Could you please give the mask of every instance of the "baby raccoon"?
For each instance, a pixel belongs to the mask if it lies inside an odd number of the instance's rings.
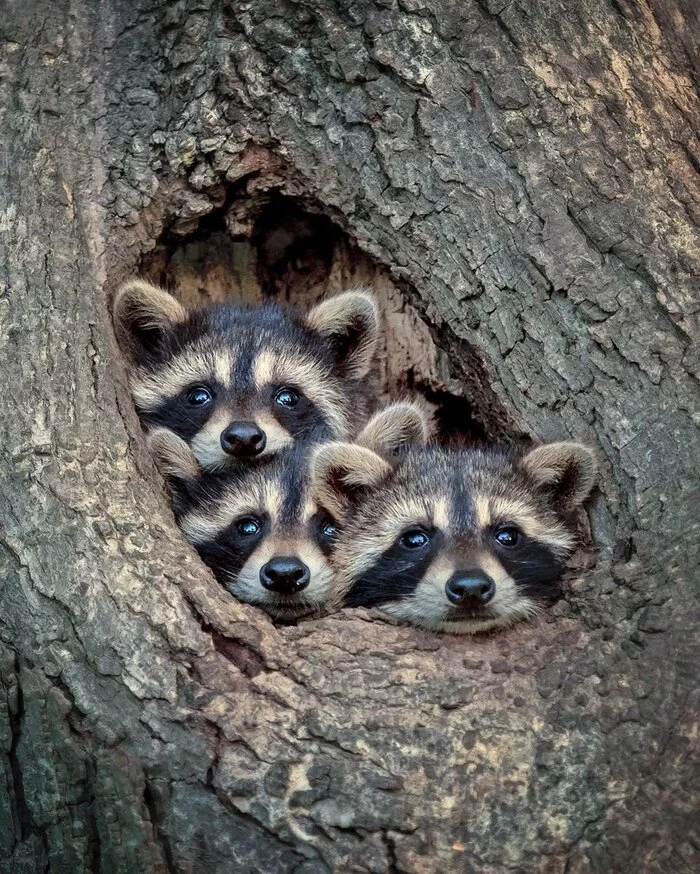
[[[253,307],[219,304],[188,311],[168,293],[136,279],[123,286],[115,297],[113,317],[118,341],[129,362],[131,391],[144,428],[165,427],[185,439],[202,468],[212,471],[227,467],[233,461],[272,455],[298,440],[347,439],[366,418],[372,397],[366,383],[378,337],[379,315],[373,296],[363,291],[348,291],[320,303],[304,315],[269,304]]]
[[[556,597],[565,559],[575,548],[573,513],[590,494],[596,479],[596,463],[593,451],[577,443],[561,442],[542,446],[522,455],[502,449],[447,449],[435,447],[410,448],[394,467],[369,449],[333,442],[316,448],[312,465],[313,483],[319,503],[342,527],[334,557],[339,589],[346,591],[345,602],[351,606],[374,606],[398,618],[429,629],[468,634],[504,625],[537,613],[542,602]]]
[[[320,611],[323,606],[337,602],[342,594],[338,591],[329,557],[335,545],[337,532],[333,519],[319,506],[309,473],[312,447],[301,442],[285,449],[266,462],[231,470],[218,475],[202,473],[189,445],[170,430],[158,428],[149,434],[149,444],[159,468],[172,487],[174,509],[179,526],[224,587],[240,600],[259,606],[279,620],[291,620]],[[427,424],[420,410],[410,404],[396,404],[375,415],[359,437],[389,458],[408,442],[427,439]]]

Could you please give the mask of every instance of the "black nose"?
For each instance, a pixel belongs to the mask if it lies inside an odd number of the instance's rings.
[[[266,435],[253,421],[241,421],[232,423],[221,433],[220,442],[223,449],[226,453],[236,456],[252,456],[260,454],[266,446]]]
[[[490,577],[480,570],[456,572],[448,581],[445,588],[447,597],[454,605],[477,607],[485,605],[493,599],[496,591],[496,585]]]
[[[272,557],[262,568],[260,572],[260,579],[263,586],[268,590],[282,594],[296,594],[308,586],[310,579],[310,573],[308,567],[296,557]]]

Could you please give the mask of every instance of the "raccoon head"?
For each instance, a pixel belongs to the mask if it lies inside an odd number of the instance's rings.
[[[240,600],[260,607],[279,620],[291,620],[318,612],[327,604],[336,600],[335,576],[329,560],[336,538],[336,529],[330,517],[319,508],[311,490],[308,474],[309,449],[302,444],[285,450],[267,462],[218,475],[197,474],[197,465],[191,450],[183,440],[165,429],[158,429],[149,435],[149,443],[159,468],[173,488],[174,507],[180,528],[222,585]]]
[[[187,311],[167,293],[142,281],[131,281],[121,288],[114,301],[113,313],[116,335],[129,364],[132,396],[145,428],[166,427],[189,443],[200,465],[207,470],[223,469],[236,462],[272,455],[296,441],[347,438],[358,415],[362,419],[366,377],[370,369],[378,336],[379,316],[373,296],[363,291],[348,291],[320,303],[303,316],[270,304],[257,307],[218,305]]]
[[[590,494],[596,478],[596,460],[591,450],[577,443],[559,443],[542,446],[521,457],[504,450],[412,448],[394,466],[369,449],[348,444],[332,443],[318,447],[313,458],[312,474],[319,503],[339,520],[341,533],[334,557],[339,589],[346,592],[345,602],[351,606],[374,606],[398,618],[429,629],[465,634],[505,625],[538,612],[542,603],[557,596],[564,562],[575,546],[573,513]]]

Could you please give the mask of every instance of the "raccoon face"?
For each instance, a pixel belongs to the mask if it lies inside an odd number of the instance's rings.
[[[336,528],[331,518],[319,508],[311,492],[308,475],[309,450],[303,445],[292,447],[265,463],[214,476],[198,473],[196,460],[185,442],[166,429],[157,429],[149,434],[149,444],[160,470],[172,486],[175,512],[180,528],[222,585],[239,600],[260,607],[279,620],[292,620],[318,612],[328,602],[336,599],[334,572],[328,560],[336,539]]]
[[[144,282],[131,281],[118,292],[114,304],[114,323],[120,346],[128,358],[132,394],[144,428],[166,427],[189,443],[197,460],[204,470],[223,469],[240,460],[270,456],[299,440],[310,441],[347,437],[357,416],[363,417],[363,380],[371,366],[378,333],[378,311],[371,294],[351,290],[314,306],[304,317],[269,304],[258,307],[219,305],[188,312],[172,296]]]
[[[398,618],[429,629],[458,633],[470,633],[508,624],[537,613],[543,603],[557,596],[564,561],[576,545],[571,515],[594,488],[596,461],[590,449],[572,442],[544,445],[522,457],[500,450],[448,450],[437,448],[411,448],[395,468],[369,450],[347,444],[329,444],[319,447],[314,454],[313,475],[320,503],[344,522],[334,560],[341,590],[346,591],[346,603],[351,606],[374,606]]]

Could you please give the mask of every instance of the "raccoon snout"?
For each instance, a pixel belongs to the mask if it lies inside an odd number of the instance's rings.
[[[455,605],[464,606],[482,606],[488,604],[493,598],[496,592],[496,585],[492,578],[481,571],[475,570],[463,572],[456,572],[447,582],[445,588],[448,600]]]
[[[310,579],[309,569],[300,559],[293,557],[273,557],[261,568],[260,579],[263,587],[271,591],[281,594],[296,594],[308,586]]]
[[[241,421],[230,424],[220,435],[221,448],[228,454],[235,456],[254,456],[259,454],[264,450],[266,443],[266,435],[253,421]]]

